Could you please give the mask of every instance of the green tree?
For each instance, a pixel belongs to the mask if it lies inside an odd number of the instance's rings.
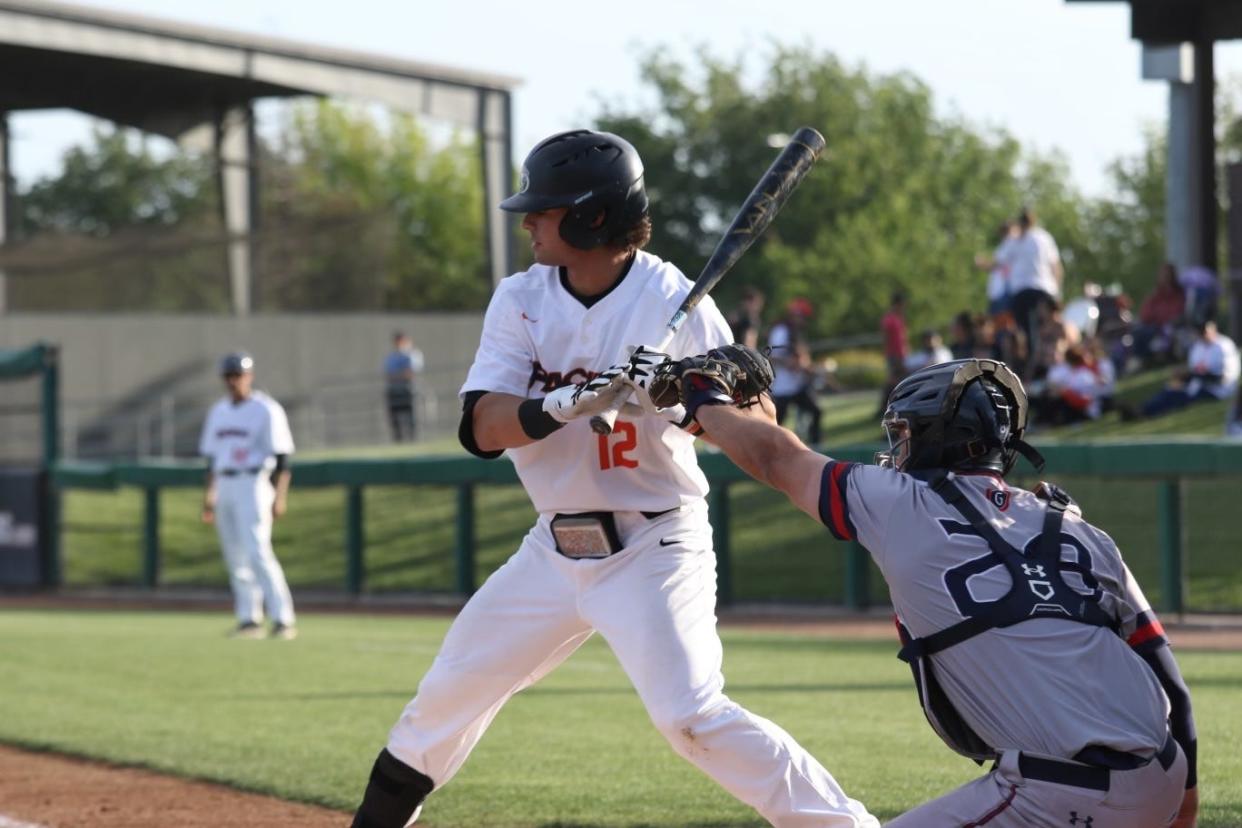
[[[454,134],[438,148],[415,119],[395,114],[384,123],[360,109],[325,101],[297,108],[281,140],[281,151],[269,158],[264,217],[265,303],[287,308],[463,309],[483,307],[491,290],[486,264],[479,157],[475,142]]]
[[[40,232],[70,233],[101,237],[132,227],[169,227],[208,214],[214,206],[213,164],[208,159],[175,151],[162,158],[151,152],[149,146],[132,132],[115,127],[96,127],[88,145],[70,148],[63,157],[63,167],[58,176],[40,179],[20,195],[18,215],[19,232],[28,235]]]
[[[768,136],[807,124],[819,129],[827,140],[826,153],[766,234],[718,291],[721,304],[728,307],[747,283],[762,288],[778,310],[791,296],[807,295],[818,307],[813,331],[820,336],[874,331],[892,290],[902,288],[909,294],[911,326],[942,325],[959,309],[982,309],[984,277],[972,265],[975,253],[993,248],[995,226],[1030,198],[1040,201],[1051,230],[1075,237],[1079,231],[1079,202],[1062,159],[1024,156],[1017,140],[1002,131],[977,128],[960,118],[937,115],[931,89],[908,73],[881,75],[807,48],[774,45],[758,74],[741,60],[723,60],[702,49],[693,68],[655,51],[642,58],[642,77],[653,93],[654,104],[633,112],[605,106],[599,126],[630,137],[644,156],[655,225],[653,250],[679,264],[693,277],[727,221],[775,154]]]

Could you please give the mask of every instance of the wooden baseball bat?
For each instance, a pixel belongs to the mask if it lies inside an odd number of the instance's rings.
[[[802,127],[797,131],[758,182],[735,216],[684,300],[667,324],[663,338],[655,345],[655,350],[664,351],[692,311],[772,222],[776,214],[809,171],[825,146],[825,138],[812,127]],[[590,422],[592,429],[599,434],[610,434],[621,406],[620,401],[616,407],[593,417]]]

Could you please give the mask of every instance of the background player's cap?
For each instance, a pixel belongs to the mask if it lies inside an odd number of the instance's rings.
[[[245,352],[236,352],[225,355],[220,362],[220,372],[221,376],[238,375],[252,372],[254,367],[254,361],[251,355]]]
[[[569,209],[560,227],[560,234],[567,243],[581,249],[590,249],[604,244],[629,230],[648,212],[648,202],[644,182],[644,169],[638,153],[630,143],[614,134],[587,130],[573,130],[551,136],[534,147],[523,162],[519,191],[501,202],[499,208],[511,212],[528,213],[564,207]],[[602,213],[603,223],[597,223]]]

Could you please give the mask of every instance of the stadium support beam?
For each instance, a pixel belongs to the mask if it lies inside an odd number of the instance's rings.
[[[254,296],[255,261],[253,236],[258,216],[258,174],[255,159],[256,139],[252,107],[248,106],[229,108],[218,120],[216,126],[216,154],[219,172],[218,176],[223,216],[227,237],[227,264],[233,313],[237,316],[250,315]]]
[[[1142,55],[1142,79],[1167,81],[1169,87],[1165,226],[1166,258],[1181,268],[1199,264],[1216,270],[1218,265],[1215,217],[1217,213],[1213,95],[1214,91],[1213,43],[1209,40],[1198,43],[1144,44]]]

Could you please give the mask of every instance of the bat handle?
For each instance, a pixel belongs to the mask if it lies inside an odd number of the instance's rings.
[[[592,417],[590,421],[591,428],[596,434],[603,435],[607,435],[611,433],[619,413],[621,403],[618,401],[617,407],[608,409]]]

